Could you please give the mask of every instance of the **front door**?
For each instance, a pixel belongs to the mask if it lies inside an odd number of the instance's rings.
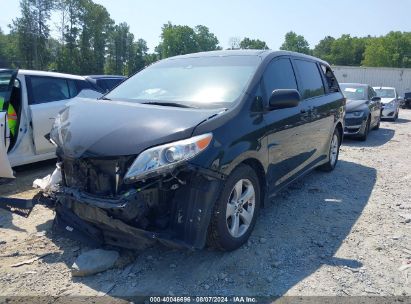
[[[268,173],[268,180],[272,192],[278,189],[282,184],[287,182],[292,177],[296,170],[306,158],[302,134],[306,120],[309,120],[309,113],[299,106],[293,108],[281,109],[269,111],[264,114],[264,118],[267,128],[267,139],[269,164]],[[267,67],[263,77],[263,84],[265,99],[267,105],[272,92],[277,89],[298,89],[294,71],[289,57],[281,57],[273,60]]]
[[[8,115],[7,117],[8,108],[12,92],[17,75],[18,70],[0,70],[0,178],[15,178],[9,162],[7,154],[10,143],[10,130],[8,126]]]

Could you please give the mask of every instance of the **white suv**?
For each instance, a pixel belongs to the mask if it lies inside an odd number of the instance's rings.
[[[79,76],[49,72],[21,70],[12,70],[0,69],[0,97],[4,105],[0,110],[0,177],[13,178],[12,167],[53,158],[55,157],[55,148],[45,137],[50,131],[56,116],[72,98],[89,91],[95,93],[94,97],[101,96],[93,85],[83,77]],[[8,126],[7,108],[11,103],[17,115],[17,127],[14,135],[12,135]]]

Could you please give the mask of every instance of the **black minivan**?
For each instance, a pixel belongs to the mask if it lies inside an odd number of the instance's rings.
[[[57,224],[70,234],[77,232],[98,244],[108,244],[129,248],[143,248],[157,241],[170,246],[202,249],[206,244],[222,250],[234,250],[246,242],[256,222],[259,209],[281,189],[316,167],[331,172],[336,165],[344,129],[345,99],[328,64],[316,58],[296,53],[280,51],[243,50],[206,52],[173,57],[155,63],[124,82],[100,100],[77,100],[60,113],[50,134],[52,142],[56,144],[62,181],[54,191]]]

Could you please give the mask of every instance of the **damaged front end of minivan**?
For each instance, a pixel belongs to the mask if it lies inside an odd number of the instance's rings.
[[[205,244],[207,230],[212,210],[223,176],[186,164],[170,173],[131,183],[125,183],[123,178],[126,166],[131,159],[125,158],[118,159],[81,159],[75,160],[61,159],[62,180],[60,185],[50,195],[55,198],[56,224],[69,234],[80,233],[91,238],[95,242],[99,244],[107,244],[134,249],[142,249],[157,241],[175,247],[202,248]]]
[[[91,152],[91,146],[75,144],[71,141],[73,121],[68,121],[68,109],[59,115],[50,134],[50,141],[57,145],[58,169],[61,180],[44,190],[43,196],[48,198],[48,206],[52,205],[56,212],[55,227],[66,235],[97,245],[107,244],[132,249],[143,249],[158,241],[168,246],[180,248],[204,248],[206,241],[207,231],[214,204],[218,197],[224,175],[191,163],[190,160],[212,143],[212,133],[147,148],[136,155],[122,156],[101,156]],[[113,140],[113,145],[119,144]]]

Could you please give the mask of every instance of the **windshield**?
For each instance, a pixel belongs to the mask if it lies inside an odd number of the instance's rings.
[[[385,89],[379,88],[381,89],[374,89],[378,97],[385,98],[395,98],[395,90],[393,89]]]
[[[127,80],[105,96],[105,98],[135,102],[146,103],[161,103],[179,104],[190,107],[205,108],[230,107],[241,95],[255,71],[261,59],[255,56],[230,56],[222,57],[206,57],[171,59],[162,61],[147,68]]]
[[[344,97],[348,100],[366,100],[367,98],[366,88],[362,86],[356,86],[352,85],[340,84]]]

